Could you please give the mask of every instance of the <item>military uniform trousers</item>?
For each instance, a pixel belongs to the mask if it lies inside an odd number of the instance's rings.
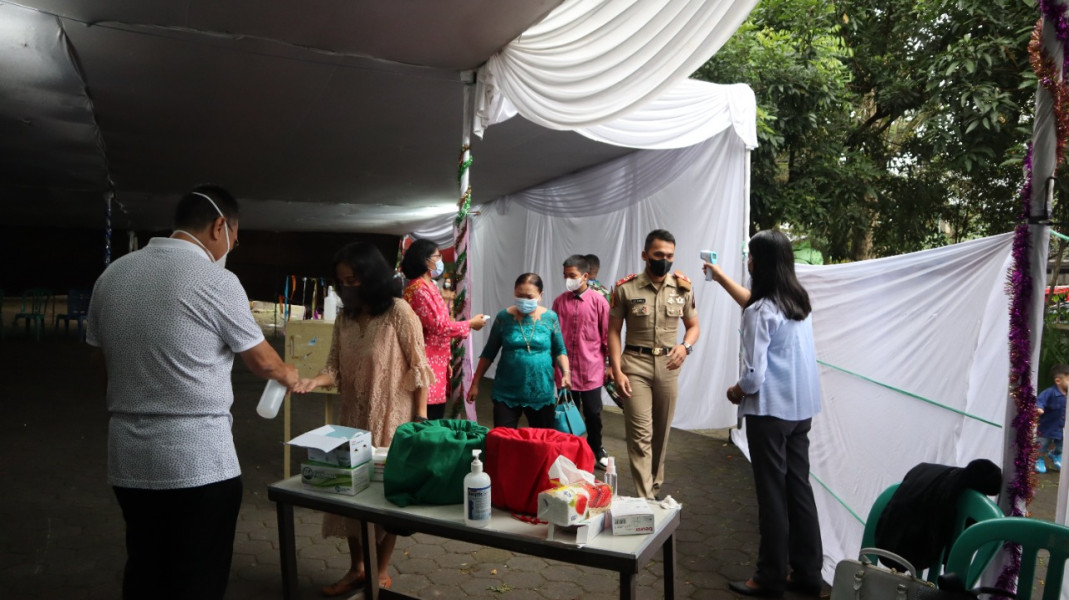
[[[626,351],[622,355],[621,370],[629,379],[632,392],[630,398],[623,398],[627,446],[632,477],[636,485],[638,497],[654,498],[664,480],[666,450],[676,403],[679,369],[667,370],[668,355],[654,356]]]

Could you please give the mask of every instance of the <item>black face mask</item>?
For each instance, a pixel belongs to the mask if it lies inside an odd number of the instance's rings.
[[[350,310],[354,309],[360,305],[360,290],[359,286],[340,286],[339,291],[339,295],[346,308]]]
[[[667,259],[660,259],[656,260],[650,259],[648,262],[650,274],[658,277],[666,275],[670,270],[673,263]]]

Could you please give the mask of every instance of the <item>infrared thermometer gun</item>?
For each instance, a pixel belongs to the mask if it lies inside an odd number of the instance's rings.
[[[712,264],[716,264],[718,259],[718,255],[715,251],[707,250],[702,250],[699,255],[702,261]],[[712,281],[712,272],[703,268],[706,281]]]

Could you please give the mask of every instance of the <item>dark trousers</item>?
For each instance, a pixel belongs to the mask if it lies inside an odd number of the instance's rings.
[[[126,523],[127,560],[123,580],[123,597],[127,600],[146,598],[203,600],[224,598],[231,565],[235,528],[242,497],[242,483],[240,477],[198,487],[166,490],[154,490],[113,487]]]
[[[768,416],[746,416],[746,432],[758,502],[760,540],[755,581],[763,588],[783,590],[790,566],[792,580],[801,584],[820,584],[823,559],[818,517],[809,477],[809,433],[812,420],[788,421]]]
[[[518,428],[521,416],[526,415],[529,427],[553,429],[554,425],[555,408],[552,404],[544,408],[536,410],[529,407],[521,407],[513,408],[502,402],[493,399],[493,427],[501,427]]]
[[[427,404],[427,415],[429,420],[436,420],[445,418],[446,407],[448,402],[437,404]]]
[[[582,408],[587,431],[587,441],[597,461],[600,456],[602,445],[602,422],[601,418],[602,406],[602,387],[586,391],[568,391],[572,401]]]

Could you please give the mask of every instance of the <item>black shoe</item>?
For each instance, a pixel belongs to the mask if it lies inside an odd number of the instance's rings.
[[[595,453],[595,468],[603,470],[607,468],[608,464],[608,458],[609,456],[607,452],[604,448],[601,448],[599,452]]]
[[[729,589],[734,592],[744,596],[755,597],[768,597],[777,598],[783,596],[783,591],[769,588],[755,587],[751,587],[747,585],[750,581],[738,581],[729,583]]]

